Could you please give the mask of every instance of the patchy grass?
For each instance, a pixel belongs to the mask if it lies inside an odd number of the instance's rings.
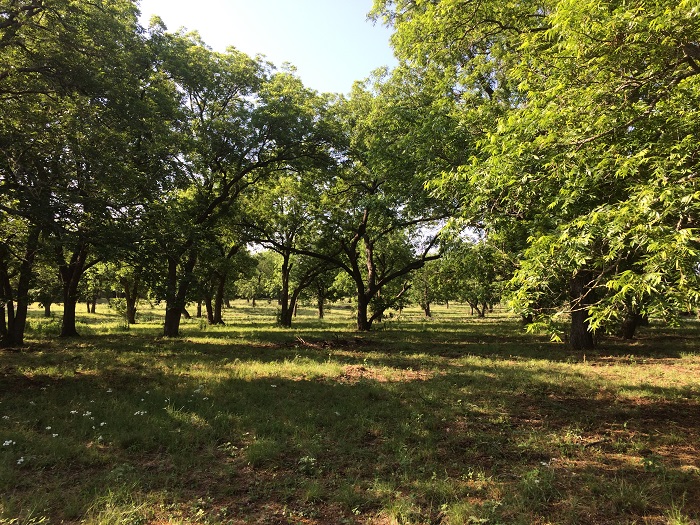
[[[632,344],[611,338],[587,355],[568,351],[565,346],[523,333],[516,320],[499,311],[485,319],[474,319],[464,307],[436,308],[433,319],[424,319],[416,309],[391,316],[371,334],[354,333],[349,305],[334,306],[325,320],[313,319],[313,310],[302,310],[292,331],[274,326],[275,305],[260,304],[255,309],[240,302],[226,312],[227,326],[209,327],[198,319],[184,321],[180,340],[160,338],[162,311],[145,310],[138,325],[128,328],[105,306],[80,318],[81,339],[56,340],[58,322],[33,309],[27,348],[0,351],[0,524],[82,523],[91,524],[240,524],[244,523],[501,524],[692,524],[700,520],[700,325],[691,319],[678,328],[646,328]]]

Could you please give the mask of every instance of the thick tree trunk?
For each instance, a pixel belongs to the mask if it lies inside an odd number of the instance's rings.
[[[62,326],[60,337],[79,337],[76,326],[76,311],[77,301],[76,297],[69,292],[65,292],[64,295],[64,308]]]
[[[181,315],[181,309],[174,305],[169,308],[166,307],[164,327],[164,337],[179,337],[179,327]]]
[[[91,312],[91,303],[88,299],[85,304],[86,306],[86,313],[90,314]]]
[[[372,320],[368,317],[368,312],[369,302],[363,294],[358,294],[357,301],[357,331],[371,331]]]
[[[181,318],[184,314],[188,319],[190,317],[185,308],[187,295],[191,278],[191,274],[196,262],[196,254],[190,249],[186,261],[182,270],[182,274],[178,283],[178,259],[174,257],[168,258],[168,269],[166,295],[166,310],[163,335],[166,337],[178,337]]]
[[[46,318],[50,318],[51,316],[51,304],[53,304],[49,301],[45,301],[43,304],[44,310],[44,317]]]
[[[164,323],[164,331],[163,333],[165,337],[179,337],[179,326],[183,308],[185,303],[179,301],[177,286],[177,261],[173,258],[169,258],[168,263],[168,271],[166,289],[166,309]]]
[[[626,315],[621,325],[620,335],[625,339],[628,340],[634,339],[638,327],[648,325],[648,319],[634,311],[629,311]]]
[[[595,348],[595,344],[594,335],[591,331],[587,319],[589,315],[588,308],[593,301],[590,285],[592,278],[591,272],[587,270],[579,270],[571,280],[570,285],[571,315],[570,340],[571,347],[575,350],[589,350]]]
[[[71,256],[70,262],[66,263],[63,254],[63,247],[57,247],[57,255],[59,263],[59,274],[61,279],[63,290],[63,299],[64,307],[62,325],[60,337],[75,337],[79,336],[76,326],[76,308],[78,301],[78,286],[81,278],[85,270],[85,266],[88,250],[88,246],[82,242],[75,250]]]

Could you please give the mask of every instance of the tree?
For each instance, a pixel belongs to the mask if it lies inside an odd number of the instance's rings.
[[[423,185],[430,174],[436,174],[446,161],[428,155],[412,125],[420,121],[422,117],[449,130],[451,122],[444,114],[427,115],[434,109],[412,104],[406,95],[413,87],[409,79],[398,76],[393,78],[376,78],[371,89],[362,84],[356,84],[350,99],[339,101],[336,114],[346,138],[339,151],[339,167],[320,182],[320,210],[315,220],[321,235],[320,250],[296,250],[302,254],[313,256],[341,269],[354,284],[357,303],[357,330],[368,331],[374,322],[382,317],[383,311],[404,295],[409,286],[400,285],[394,294],[382,293],[383,289],[394,281],[404,283],[406,275],[438,257],[437,248],[440,224],[453,212],[450,200],[433,198]],[[453,143],[445,146],[446,151],[453,148]]]
[[[319,212],[318,207],[320,200],[318,181],[318,168],[312,165],[306,170],[282,174],[277,178],[257,185],[244,205],[248,215],[244,220],[251,240],[274,251],[280,255],[280,266],[281,290],[279,299],[280,307],[279,321],[282,326],[291,327],[295,306],[302,292],[313,283],[315,279],[330,268],[330,263],[296,253],[300,249],[307,249],[318,244],[320,237],[314,217]],[[331,162],[329,157],[317,159],[319,166],[327,165]]]
[[[163,218],[172,229],[164,236],[162,228],[156,227],[153,231],[168,265],[165,293],[166,312],[164,336],[178,336],[181,313],[193,279],[193,270],[198,258],[199,242],[226,215],[243,192],[260,181],[316,155],[326,140],[318,118],[326,102],[313,92],[304,88],[300,81],[289,72],[274,72],[270,65],[231,48],[224,53],[213,52],[204,45],[197,35],[169,35],[169,50],[165,58],[166,66],[178,83],[182,106],[187,117],[188,148],[182,153],[186,158],[185,177],[180,187],[163,198],[153,218],[154,222],[163,224]]]
[[[27,221],[26,255],[37,253],[35,242],[42,235],[59,268],[63,287],[64,313],[62,335],[75,335],[75,307],[78,285],[83,272],[100,258],[90,259],[90,245],[123,231],[129,211],[144,189],[159,188],[159,172],[154,169],[167,143],[152,140],[167,119],[166,81],[152,68],[151,56],[137,22],[137,9],[132,1],[120,0],[104,4],[45,0],[41,2],[13,2],[3,9],[0,61],[3,65],[0,71],[0,150],[0,210],[18,220]],[[20,319],[25,316],[25,286],[30,282],[34,255],[23,258],[15,292]],[[21,343],[22,337],[18,332],[12,339]]]
[[[431,71],[447,85],[461,86],[475,94],[484,90],[473,73],[481,69],[494,79],[501,75],[511,92],[500,106],[500,115],[471,162],[441,182],[447,191],[462,190],[470,214],[496,230],[507,219],[526,223],[531,238],[513,282],[517,289],[514,305],[520,310],[550,320],[566,312],[571,316],[570,342],[575,349],[587,349],[594,345],[593,331],[632,316],[657,313],[666,317],[699,301],[697,223],[699,198],[697,176],[698,164],[693,145],[698,132],[695,110],[700,95],[697,39],[700,17],[694,2],[650,2],[642,0],[620,4],[556,1],[547,4],[486,2],[461,13],[455,0],[436,3],[376,2],[377,9],[398,26],[397,49],[418,62],[428,56],[433,63]],[[482,121],[482,105],[465,96],[458,110],[465,122]],[[428,31],[438,38],[418,39]]]

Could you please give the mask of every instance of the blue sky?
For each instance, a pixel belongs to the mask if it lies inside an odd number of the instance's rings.
[[[279,67],[285,62],[291,63],[306,86],[324,92],[348,93],[355,80],[363,80],[376,68],[396,63],[389,44],[390,30],[365,18],[372,5],[371,0],[141,0],[142,24],[146,25],[153,14],[160,16],[171,31],[184,27],[199,32],[206,43],[219,52],[231,45],[250,55],[261,54]]]

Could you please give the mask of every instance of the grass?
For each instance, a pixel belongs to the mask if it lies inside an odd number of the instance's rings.
[[[0,524],[82,523],[91,524],[240,524],[244,523],[473,524],[693,524],[700,520],[700,326],[693,319],[674,329],[662,326],[645,329],[634,343],[605,339],[595,352],[584,355],[537,336],[524,334],[517,321],[500,312],[479,320],[459,305],[436,309],[430,321],[412,309],[388,319],[369,335],[353,332],[351,307],[337,304],[321,322],[304,308],[291,331],[275,326],[276,305],[239,303],[226,312],[226,326],[210,327],[196,319],[183,322],[181,339],[170,340],[160,337],[162,311],[145,310],[140,323],[128,329],[106,305],[80,317],[81,339],[57,340],[58,319],[42,319],[40,309],[32,310],[27,347],[0,351]]]

